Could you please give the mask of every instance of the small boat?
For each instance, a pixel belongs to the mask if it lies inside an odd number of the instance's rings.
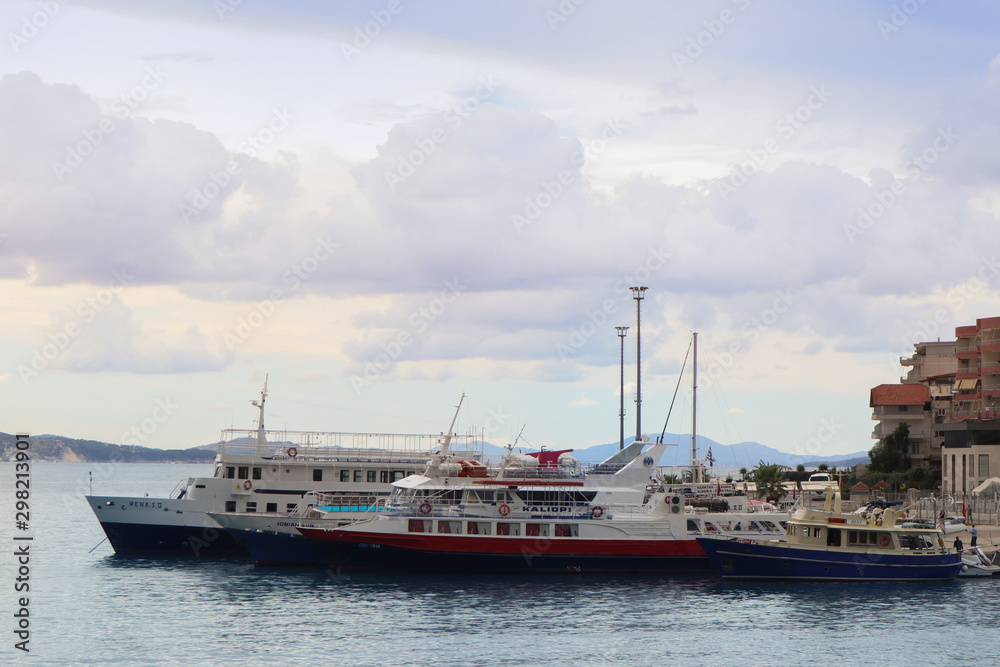
[[[960,577],[990,577],[1000,572],[1000,566],[994,564],[992,559],[986,556],[984,552],[978,547],[974,547],[963,552],[962,557],[962,567],[958,575]]]
[[[904,512],[895,508],[886,509],[878,519],[842,512],[840,492],[831,489],[826,498],[823,509],[799,508],[788,519],[786,541],[768,541],[699,537],[698,541],[719,574],[725,579],[846,581],[887,581],[942,580],[955,578],[964,565],[961,554],[946,546],[938,529],[896,523]]]

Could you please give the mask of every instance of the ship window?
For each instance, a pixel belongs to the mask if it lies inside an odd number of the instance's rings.
[[[545,537],[549,536],[549,524],[531,523],[526,523],[525,528],[525,535],[532,537],[545,536]]]
[[[690,532],[700,532],[698,524],[694,519],[687,519],[687,530]]]
[[[258,467],[254,467],[252,470],[252,479],[257,480],[262,479],[262,468]]]
[[[218,478],[222,476],[222,467],[221,465],[217,465],[215,469],[214,476],[214,477]]]
[[[202,484],[197,484],[196,483],[195,488],[206,488],[206,485]]]
[[[408,522],[408,528],[409,532],[423,533],[427,533],[431,532],[431,526],[432,522],[430,520],[414,519],[410,519]]]
[[[239,466],[238,470],[237,479],[248,479],[249,475],[249,466]]]
[[[554,537],[578,537],[578,524],[556,524],[554,528]]]
[[[404,471],[392,471],[392,483],[403,479],[406,475]]]
[[[388,471],[380,471],[380,482],[384,484],[389,482],[388,481]]]
[[[270,513],[275,513],[279,510],[277,508],[278,504],[276,502],[274,503],[267,503],[266,506],[266,511]]]
[[[370,471],[367,471],[367,482],[370,483],[375,483],[376,481],[376,471],[372,470],[368,470]]]
[[[496,535],[513,536],[520,536],[521,532],[519,523],[498,522],[496,526]]]
[[[246,503],[246,512],[251,513],[255,513],[257,510],[257,504],[254,500]]]
[[[359,483],[363,482],[363,471],[361,470],[355,470],[354,473],[354,482]]]
[[[291,512],[295,510],[297,506],[295,503],[287,503],[286,506],[286,510],[287,512]]]
[[[228,466],[225,470],[224,478],[232,479],[235,478],[235,466]]]
[[[441,520],[438,523],[438,533],[445,534],[461,534],[461,521]]]
[[[467,524],[467,534],[472,535],[491,535],[491,526],[490,522],[484,521],[469,521]]]
[[[236,512],[236,501],[226,501],[225,506],[225,511],[228,512]]]
[[[343,482],[349,482],[350,480],[350,471],[348,470],[341,470],[340,473],[340,481]]]
[[[803,537],[810,537],[811,533],[810,527],[808,526],[804,526],[803,529]]]

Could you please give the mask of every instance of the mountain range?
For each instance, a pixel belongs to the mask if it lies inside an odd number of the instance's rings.
[[[217,443],[184,449],[159,449],[127,445],[120,445],[53,435],[31,436],[31,461],[126,462],[167,462],[210,463],[214,458],[217,448]],[[786,453],[756,442],[744,442],[731,445],[724,445],[703,436],[698,436],[698,455],[703,458],[710,448],[716,468],[754,468],[760,461],[793,467],[802,463],[808,470],[822,463],[839,467],[868,462],[867,451],[856,452],[835,456],[800,455]],[[668,447],[659,464],[686,466],[689,458],[690,434],[666,434],[667,443],[680,443],[675,447]],[[582,461],[591,462],[603,461],[619,450],[618,441],[574,450],[572,456]],[[0,461],[14,460],[16,438],[12,435],[0,432]],[[506,452],[506,448],[486,442],[483,446],[484,453],[496,459]],[[516,447],[515,451],[528,452],[539,450],[531,447]]]

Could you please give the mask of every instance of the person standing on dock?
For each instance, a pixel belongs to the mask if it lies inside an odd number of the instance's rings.
[[[970,548],[976,547],[977,543],[977,529],[975,525],[976,524],[972,524],[971,529],[971,533]]]
[[[954,543],[954,547],[957,552],[961,554],[963,550],[963,544],[960,537],[956,536]]]

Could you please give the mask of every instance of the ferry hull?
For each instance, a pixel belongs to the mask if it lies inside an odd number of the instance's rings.
[[[842,581],[921,581],[954,579],[962,566],[959,554],[904,554],[868,552],[846,552],[817,549],[807,549],[781,544],[770,545],[756,542],[742,542],[712,538],[699,538],[698,542],[704,550],[715,569],[725,579],[767,580]]]
[[[564,538],[533,538],[396,535],[350,531],[305,531],[324,553],[326,565],[347,570],[404,571],[409,572],[518,573],[702,573],[712,571],[712,566],[695,540],[595,540]]]
[[[240,543],[223,529],[219,527],[194,526],[190,525],[165,525],[133,523],[119,523],[102,521],[101,525],[116,553],[120,555],[139,556],[176,556],[214,558],[246,557],[248,553]]]
[[[298,534],[294,535],[279,532],[226,528],[227,532],[247,551],[256,564],[263,565],[301,566],[305,567],[326,565],[327,558],[323,550],[318,547],[317,543]]]

